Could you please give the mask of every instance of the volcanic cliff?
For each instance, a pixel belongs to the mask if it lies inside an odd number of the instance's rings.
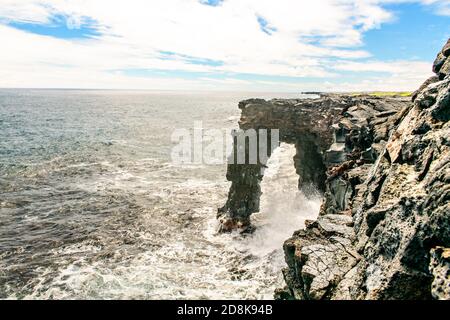
[[[450,68],[450,38],[433,65],[434,76],[427,80],[411,97],[332,94],[325,94],[316,99],[263,100],[257,99],[242,101],[239,105],[241,111],[240,129],[280,129],[280,141],[296,145],[297,152],[294,161],[299,178],[299,187],[307,193],[314,188],[323,193],[323,201],[317,221],[306,221],[306,228],[297,232],[283,244],[287,266],[283,271],[286,286],[275,293],[277,299],[450,299]],[[227,179],[232,182],[227,202],[218,212],[223,232],[234,229],[251,230],[250,215],[259,210],[260,186],[266,163],[259,160],[256,164],[228,164]]]

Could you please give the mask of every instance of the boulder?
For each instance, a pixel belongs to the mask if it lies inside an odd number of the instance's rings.
[[[421,93],[429,85],[438,81],[439,81],[439,77],[437,76],[433,76],[429,78],[419,87],[419,89],[412,93],[412,101],[416,101],[415,100],[420,92]],[[439,71],[442,66],[442,64],[439,68]],[[438,73],[438,71],[435,71],[435,73]],[[444,60],[442,63],[443,64]]]
[[[430,271],[433,275],[434,279],[432,285],[432,294],[435,299],[444,300],[450,300],[450,248],[436,247],[431,250],[430,254],[431,258],[430,265]]]
[[[449,38],[447,42],[444,46],[442,50],[443,55],[447,57],[450,56],[450,40]]]
[[[437,74],[439,74],[440,69],[441,69],[445,62],[447,58],[441,51],[437,56],[433,64],[433,66],[432,71]]]
[[[448,75],[450,74],[450,58],[447,58],[445,62],[443,64],[439,71],[439,79],[442,80]]]

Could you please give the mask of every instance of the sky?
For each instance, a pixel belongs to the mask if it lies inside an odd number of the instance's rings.
[[[316,91],[414,91],[431,73],[431,65],[437,53],[450,36],[450,0],[175,0],[0,0],[0,88],[73,88],[96,89],[205,90],[285,92]]]

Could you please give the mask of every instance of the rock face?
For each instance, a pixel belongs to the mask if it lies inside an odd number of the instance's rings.
[[[279,129],[279,141],[296,145],[297,154],[294,159],[296,170],[299,176],[299,186],[307,192],[313,186],[321,191],[325,191],[326,185],[326,167],[331,163],[340,162],[345,156],[345,133],[353,132],[358,126],[367,125],[368,118],[375,117],[374,121],[391,117],[406,103],[407,99],[395,98],[380,99],[376,97],[364,96],[353,97],[345,95],[325,95],[317,99],[295,99],[266,101],[261,99],[252,99],[240,102],[239,107],[242,111],[239,125],[241,130],[256,129]],[[222,231],[227,231],[238,228],[245,229],[250,227],[250,214],[259,211],[260,183],[263,177],[266,161],[259,159],[256,164],[228,164],[227,179],[232,182],[227,202],[218,212],[218,217],[221,222]],[[337,124],[336,131],[330,129],[336,119],[340,118],[342,114],[348,114],[349,122]],[[358,143],[365,148],[364,141],[353,141],[354,137],[349,137],[349,144]],[[374,156],[377,151],[368,149],[369,156]],[[384,127],[375,135],[384,135],[382,131],[388,129]],[[238,146],[235,144],[235,153]]]
[[[438,75],[440,80],[444,79],[450,72],[450,59],[446,59],[450,56],[450,39],[449,39],[442,49],[438,54],[436,59],[433,65],[433,72],[437,74]]]
[[[369,139],[363,125],[354,129],[353,133],[345,132],[345,140],[356,141],[352,144],[346,143],[347,161],[328,168],[324,201],[319,218],[285,242],[284,248],[288,267],[283,271],[287,287],[277,292],[278,298],[311,299],[428,299],[432,298],[449,299],[449,258],[448,249],[450,241],[450,76],[443,66],[448,64],[448,51],[442,50],[433,68],[438,75],[429,80],[413,95],[414,103],[408,103],[394,114],[386,118],[376,116],[369,121]],[[349,216],[353,227],[346,229],[339,218],[332,226],[327,221],[330,215],[338,217]],[[339,128],[349,121],[356,114],[344,113],[344,118],[339,121]]]
[[[307,223],[306,229],[296,232],[293,237],[285,242],[284,247],[288,268],[282,270],[288,287],[285,292],[278,291],[278,296],[300,299],[353,299],[362,298],[356,288],[351,288],[350,284],[361,277],[360,270],[364,262],[364,253],[355,246],[359,236],[354,219],[358,209],[365,201],[365,195],[369,189],[365,183],[373,171],[385,149],[390,136],[410,106],[409,98],[374,98],[362,100],[370,103],[356,105],[347,109],[337,120],[333,126],[335,141],[325,153],[328,169],[323,203],[317,221]],[[371,226],[380,216],[372,215]]]
[[[277,291],[275,297],[283,299],[449,299],[450,281],[449,266],[450,228],[450,101],[450,40],[439,54],[432,68],[437,75],[429,79],[413,94],[412,99],[397,97],[384,97],[327,95],[315,100],[251,100],[241,103],[242,115],[240,128],[279,127],[281,140],[296,145],[297,153],[295,164],[299,175],[299,188],[306,188],[310,183],[323,192],[323,202],[317,221],[307,221],[305,230],[298,230],[284,245],[287,267],[283,271],[286,287]],[[259,183],[262,178],[261,168],[265,164],[259,163],[256,168],[246,165],[229,165],[227,178],[232,182],[228,202],[218,213],[227,229],[249,224],[249,214],[258,210],[260,193]]]

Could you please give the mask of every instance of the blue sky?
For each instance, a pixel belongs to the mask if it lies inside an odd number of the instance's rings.
[[[61,39],[73,40],[78,39],[87,39],[101,36],[100,32],[96,27],[95,21],[85,18],[81,25],[71,25],[70,21],[66,16],[59,14],[54,14],[49,17],[49,21],[46,23],[23,21],[6,21],[6,25],[25,32],[40,35],[53,37]]]
[[[67,1],[45,0],[0,0],[0,38],[3,42],[0,64],[0,87],[90,88],[135,89],[274,91],[316,91],[414,90],[431,72],[431,64],[439,50],[450,35],[450,0],[420,0],[318,0],[313,2],[292,0],[126,0],[109,1],[103,0],[75,0]]]
[[[364,36],[364,48],[370,52],[378,59],[401,59],[433,61],[437,53],[450,36],[450,16],[436,15],[432,8],[415,3],[387,5],[386,8],[396,14],[395,18],[392,22],[383,24],[380,28],[368,31]]]

